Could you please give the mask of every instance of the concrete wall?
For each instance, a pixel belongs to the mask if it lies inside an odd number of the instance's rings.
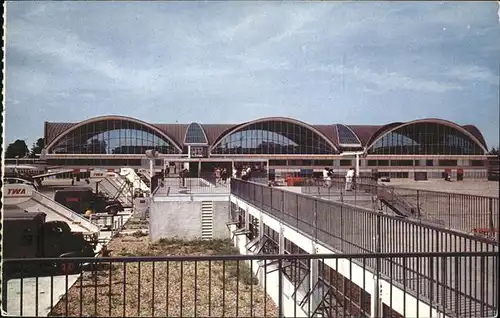
[[[141,218],[145,218],[147,214],[149,207],[150,198],[148,197],[136,197],[138,198],[134,198],[134,213],[137,217]]]
[[[213,221],[213,238],[218,239],[222,239],[229,238],[229,234],[226,225],[226,223],[230,221],[230,204],[229,200],[225,201],[213,201],[214,206]]]
[[[189,201],[181,202],[172,201],[168,202],[152,202],[150,212],[150,237],[153,242],[161,238],[168,237],[176,237],[188,240],[193,240],[201,237],[201,202],[195,202]]]
[[[191,200],[181,200],[177,198],[162,197],[153,199],[150,210],[150,236],[151,240],[155,241],[161,238],[171,238],[175,237],[186,240],[191,240],[200,239],[202,235],[202,201],[211,201],[213,205],[213,238],[229,238],[226,225],[229,220],[229,199],[227,195],[226,196],[209,198],[200,196],[199,200],[195,197]]]
[[[375,279],[373,273],[353,263],[346,259],[339,259],[337,263],[334,259],[325,259],[325,263],[333,269],[346,277],[352,277],[352,281],[362,288],[371,295],[372,317],[378,317],[374,314],[375,302],[378,299],[380,303],[390,304],[392,299],[392,309],[404,316],[404,307],[407,317],[428,317],[431,311],[433,317],[445,317],[442,313],[438,312],[423,301],[418,299],[411,294],[403,291],[390,282],[381,278],[379,280],[378,291],[378,295],[374,295],[375,283]],[[238,198],[232,195],[231,201],[251,215],[255,217],[278,233],[282,233],[283,237],[291,241],[309,254],[336,254],[336,252],[304,235],[275,218],[259,210],[253,206]],[[234,241],[242,254],[249,254],[242,242]],[[268,290],[268,294],[275,299],[279,299],[273,294],[273,290]],[[286,312],[285,315],[291,317]],[[418,310],[419,315],[417,315],[417,306]]]
[[[279,271],[277,270],[272,271],[273,266],[268,266],[267,271],[269,272],[264,279],[265,271],[263,267],[259,269],[259,262],[255,260],[253,261],[245,261],[248,267],[252,269],[253,273],[257,276],[260,285],[272,299],[277,306],[278,306],[280,294],[279,291]],[[288,279],[283,276],[282,281],[283,282],[281,299],[284,317],[309,317],[306,311],[298,305],[292,297],[294,290],[294,285]],[[246,246],[249,242],[249,240],[246,236],[240,235],[242,236],[234,236],[233,240],[235,247],[237,247],[241,255],[251,255],[252,253],[247,250]],[[298,292],[297,299],[300,301],[306,294]],[[229,232],[236,230],[236,226],[232,224],[229,228]]]

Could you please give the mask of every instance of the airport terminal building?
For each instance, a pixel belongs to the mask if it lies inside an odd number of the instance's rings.
[[[278,175],[305,175],[320,171],[325,167],[332,167],[338,174],[354,166],[361,175],[369,175],[375,172],[395,178],[440,178],[445,171],[456,177],[457,173],[465,178],[487,178],[487,146],[481,133],[474,125],[462,125],[442,119],[423,119],[407,122],[397,122],[380,125],[354,125],[340,124],[318,125],[306,123],[292,118],[278,117],[262,118],[238,124],[155,124],[124,116],[101,116],[74,123],[45,122],[44,133],[46,147],[42,152],[41,158],[50,166],[65,166],[82,169],[90,168],[149,167],[144,151],[155,148],[160,154],[155,161],[155,168],[160,169],[175,162],[189,162],[192,172],[210,171],[214,164],[237,164],[243,162],[253,162],[269,166],[270,173]]]

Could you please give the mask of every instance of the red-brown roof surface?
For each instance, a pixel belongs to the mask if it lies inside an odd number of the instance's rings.
[[[373,142],[375,138],[387,131],[404,123],[392,123],[385,125],[348,125],[359,138],[363,146],[367,146],[367,142]],[[184,145],[184,137],[189,124],[150,124],[163,132],[181,147]],[[208,141],[211,146],[214,142],[241,124],[200,124],[207,136]],[[57,137],[76,125],[78,123],[67,123],[45,122],[45,143],[48,145]],[[336,125],[310,125],[327,137],[334,145],[338,146],[338,141]],[[472,125],[464,125],[463,128],[476,138],[486,147],[484,138],[478,128]]]

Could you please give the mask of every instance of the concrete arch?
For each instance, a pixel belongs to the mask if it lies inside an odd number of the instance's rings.
[[[131,117],[115,115],[108,115],[106,116],[101,116],[95,117],[82,121],[66,130],[48,144],[46,148],[47,153],[61,140],[66,136],[77,129],[83,126],[97,122],[109,120],[126,121],[138,124],[148,128],[157,133],[163,137],[167,140],[182,154],[182,148],[171,138],[167,134],[156,127],[143,121]]]
[[[223,139],[228,136],[241,130],[249,126],[254,124],[267,122],[272,121],[279,121],[298,125],[309,130],[313,132],[319,136],[330,146],[337,152],[339,152],[339,150],[331,140],[322,133],[315,128],[310,125],[306,123],[292,118],[284,117],[264,117],[266,118],[261,118],[248,122],[239,125],[221,134],[212,145],[209,150],[210,152],[218,146],[219,146]]]
[[[377,141],[381,139],[388,134],[397,130],[403,127],[412,125],[417,124],[426,123],[430,123],[447,126],[461,132],[468,137],[480,147],[484,151],[485,155],[488,151],[482,143],[472,134],[467,130],[461,126],[453,122],[446,120],[434,118],[427,119],[420,119],[412,121],[405,123],[392,123],[385,126],[375,133],[370,139],[365,149],[365,155],[374,146]]]
[[[189,124],[184,135],[183,142],[185,144],[200,144],[200,143],[190,143],[186,142],[188,134],[189,131],[191,127],[195,125],[199,127],[203,133],[205,140],[205,142],[201,143],[201,144],[208,144],[208,138],[204,129],[202,125],[196,122],[193,122]]]

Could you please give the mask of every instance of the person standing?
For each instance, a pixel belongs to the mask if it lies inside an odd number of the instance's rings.
[[[325,167],[323,171],[323,175],[324,185],[322,186],[329,188],[331,188],[331,172],[329,168]]]
[[[227,184],[228,173],[226,168],[223,168],[221,174],[222,182],[225,184]]]
[[[216,185],[221,183],[221,171],[219,167],[216,167],[214,173],[216,181]]]
[[[181,187],[186,187],[185,179],[188,173],[188,169],[184,168],[179,172],[179,176],[181,179]]]
[[[247,180],[248,182],[250,179],[252,170],[250,165],[249,165],[246,170]]]
[[[241,179],[245,181],[249,180],[248,179],[247,170],[245,166],[243,166],[241,172]]]
[[[353,180],[354,176],[354,168],[351,167],[347,172],[345,177],[346,181],[345,190],[348,191],[352,191]]]

